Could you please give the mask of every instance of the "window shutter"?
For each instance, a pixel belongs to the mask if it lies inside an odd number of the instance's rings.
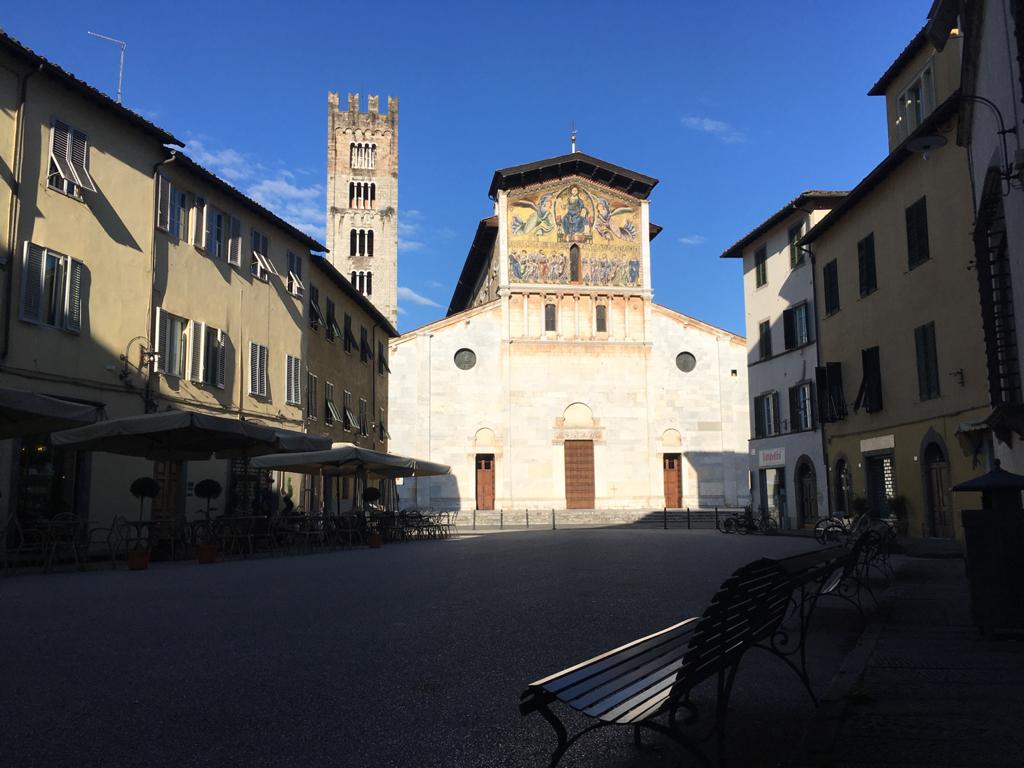
[[[77,184],[78,179],[71,166],[69,159],[71,139],[69,126],[59,121],[54,121],[51,130],[51,158],[63,178]]]
[[[71,135],[69,158],[73,169],[77,175],[80,186],[92,192],[97,191],[88,171],[88,144],[86,135],[80,131],[74,130]]]
[[[929,398],[929,366],[927,352],[925,335],[926,327],[923,326],[915,328],[915,342],[919,391],[919,399],[923,401]]]
[[[204,379],[205,345],[206,327],[205,323],[192,320],[190,325],[188,378],[194,382],[202,383]]]
[[[268,373],[267,369],[268,361],[268,348],[258,344],[259,365],[258,366],[258,376],[259,394],[265,398],[268,394]]]
[[[226,379],[225,374],[226,369],[227,345],[228,340],[226,334],[221,330],[217,330],[217,348],[216,363],[217,367],[216,374],[216,386],[221,389],[225,388],[225,383]]]
[[[67,275],[65,282],[66,293],[65,304],[65,328],[70,331],[78,332],[81,328],[82,314],[82,285],[84,266],[81,262],[67,257],[66,262]]]
[[[940,389],[934,321],[925,326],[925,336],[927,357],[929,365],[930,392],[933,397],[938,397],[940,394]]]
[[[787,309],[783,312],[785,348],[788,350],[797,346],[796,339],[796,332],[794,318],[794,309]]]
[[[259,381],[260,369],[260,352],[259,347],[255,342],[250,342],[249,353],[249,395],[260,395]]]
[[[156,332],[155,347],[156,359],[155,370],[162,372],[166,372],[166,363],[164,356],[169,344],[168,337],[169,333],[167,312],[158,307],[156,310]]]
[[[171,185],[169,179],[161,175],[157,176],[157,228],[166,231],[169,229],[171,198]]]
[[[773,434],[780,434],[780,427],[779,393],[775,392],[770,395],[772,402],[773,430]]]
[[[789,388],[788,392],[789,404],[789,427],[791,432],[795,432],[802,428],[800,417],[799,386]]]
[[[39,323],[41,319],[43,276],[45,257],[45,249],[26,241],[24,249],[22,272],[22,294],[20,318],[26,322]]]
[[[201,249],[205,249],[206,245],[207,217],[207,201],[202,197],[198,196],[195,198],[192,243]]]
[[[233,216],[229,217],[228,242],[228,263],[237,267],[241,266],[241,221]]]
[[[858,259],[858,270],[860,295],[863,296],[868,293],[867,264],[866,243],[866,239],[863,239],[857,243]]]

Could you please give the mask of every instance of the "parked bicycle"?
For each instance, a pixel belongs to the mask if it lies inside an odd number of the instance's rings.
[[[778,522],[764,509],[757,517],[753,513],[752,508],[747,506],[742,514],[728,517],[722,522],[721,530],[725,533],[737,533],[743,535],[750,533],[757,533],[774,534],[778,532]]]

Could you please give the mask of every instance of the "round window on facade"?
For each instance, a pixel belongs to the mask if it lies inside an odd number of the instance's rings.
[[[464,348],[457,351],[454,356],[454,363],[459,369],[466,370],[472,369],[475,365],[477,361],[476,354],[470,349]]]
[[[696,366],[696,357],[691,353],[687,352],[683,352],[678,354],[675,361],[677,366],[682,372],[687,373],[692,372]]]

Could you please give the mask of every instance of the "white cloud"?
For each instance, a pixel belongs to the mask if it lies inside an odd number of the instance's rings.
[[[258,170],[262,170],[262,166],[253,163],[241,153],[231,148],[213,149],[208,146],[205,140],[198,138],[189,138],[187,142],[186,154],[203,166],[229,181],[235,183],[251,178]]]
[[[747,139],[746,135],[728,123],[707,117],[689,116],[681,119],[682,125],[687,128],[710,134],[717,137],[724,143],[730,144],[737,143],[745,143]]]
[[[706,242],[706,237],[699,235],[690,235],[679,238],[680,243],[687,246],[697,246]]]
[[[400,252],[415,252],[423,250],[426,246],[426,242],[400,237],[398,241],[398,247]]]
[[[308,233],[323,242],[326,236],[325,217],[323,198],[323,189],[322,185],[299,186],[292,183],[287,178],[263,179],[247,188],[248,195],[302,231]]]
[[[430,307],[441,308],[441,305],[429,298],[417,293],[408,287],[399,286],[397,289],[397,296],[400,301],[407,301],[418,305]]]

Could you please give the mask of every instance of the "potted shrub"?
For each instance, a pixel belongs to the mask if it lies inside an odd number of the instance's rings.
[[[867,499],[862,496],[854,496],[850,503],[850,507],[854,514],[854,517],[857,518],[869,512],[870,506]]]
[[[159,492],[159,483],[152,477],[141,477],[135,479],[130,486],[130,491],[133,496],[139,499],[140,508],[139,523],[143,523],[144,507],[145,498],[154,499]],[[144,544],[141,535],[135,542],[135,546],[126,552],[126,559],[129,570],[147,570],[150,560],[150,552],[148,538]]]
[[[193,491],[196,497],[206,500],[205,519],[204,531],[207,538],[201,541],[197,536],[196,547],[197,562],[207,564],[216,562],[218,549],[213,535],[212,522],[210,516],[210,504],[212,500],[218,498],[223,490],[219,482],[211,479],[205,479],[197,483]]]

